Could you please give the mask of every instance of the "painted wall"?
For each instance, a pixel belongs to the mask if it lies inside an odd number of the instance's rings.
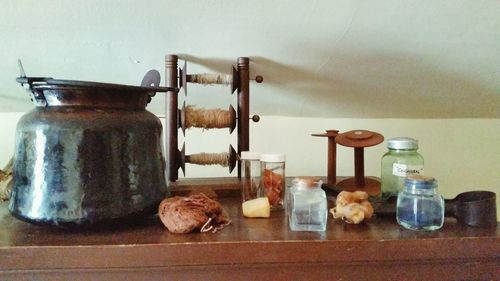
[[[190,62],[189,67],[192,72],[228,72],[238,56],[250,56],[253,62],[252,74],[263,74],[266,83],[255,87],[252,104],[254,110],[263,115],[339,118],[498,118],[500,114],[500,0],[413,0],[409,1],[391,0],[374,1],[330,0],[308,1],[299,0],[257,1],[236,0],[232,1],[211,0],[165,1],[161,0],[123,1],[80,0],[74,1],[52,0],[2,0],[0,11],[0,86],[0,111],[21,112],[32,106],[14,79],[18,75],[17,58],[22,59],[28,75],[83,80],[137,84],[149,68],[163,69],[164,54],[176,53]],[[208,107],[226,107],[230,98],[227,90],[216,87],[192,88],[189,102]],[[155,100],[151,108],[155,113],[162,114],[162,102]]]

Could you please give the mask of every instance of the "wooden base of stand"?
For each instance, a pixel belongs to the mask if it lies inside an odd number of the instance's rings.
[[[364,178],[365,184],[364,186],[357,186],[356,181],[357,180],[353,177],[352,177],[342,180],[336,184],[340,189],[348,191],[364,191],[368,193],[368,195],[372,196],[376,196],[380,194],[381,190],[381,182],[375,179],[366,177]]]

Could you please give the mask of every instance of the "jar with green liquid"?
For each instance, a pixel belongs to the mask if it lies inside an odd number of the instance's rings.
[[[417,152],[418,148],[418,141],[414,139],[406,137],[396,137],[388,140],[387,144],[388,152],[383,155],[381,162],[381,196],[383,201],[392,196],[397,196],[398,192],[402,191],[403,189],[405,178],[412,175],[422,175],[424,171],[424,158]]]

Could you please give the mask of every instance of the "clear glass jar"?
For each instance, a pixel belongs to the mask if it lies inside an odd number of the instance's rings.
[[[260,161],[260,155],[262,154],[256,152],[242,151],[240,157],[242,164],[242,202],[258,198],[259,197],[265,196],[260,188],[260,176],[261,172]]]
[[[295,178],[289,192],[289,203],[288,208],[289,226],[292,231],[326,231],[326,226],[328,213],[326,193],[321,189],[322,181],[314,178],[302,177],[304,178]]]
[[[396,137],[388,140],[387,146],[389,151],[383,155],[381,162],[381,194],[382,200],[386,200],[388,197],[397,196],[398,192],[403,190],[404,181],[407,176],[414,175],[419,175],[423,174],[424,168],[424,158],[417,152],[418,146],[418,141],[414,139],[405,137]]]
[[[271,210],[281,210],[284,208],[285,186],[286,182],[285,173],[285,154],[262,154],[260,158],[261,164],[261,184],[260,188],[262,189],[263,193],[268,199],[271,206]]]
[[[421,176],[409,176],[405,181],[403,191],[398,194],[396,215],[398,223],[402,226],[408,229],[429,231],[436,230],[442,227],[444,222],[444,199],[437,191],[437,182],[434,178]]]

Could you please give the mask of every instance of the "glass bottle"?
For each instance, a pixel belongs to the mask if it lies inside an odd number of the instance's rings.
[[[418,146],[418,141],[414,139],[406,137],[396,137],[388,140],[387,146],[389,151],[383,155],[381,162],[381,196],[383,201],[392,196],[396,196],[403,188],[404,181],[407,176],[414,175],[419,175],[423,174],[424,168],[424,158],[417,152]]]
[[[399,192],[397,200],[397,220],[400,225],[408,229],[429,231],[436,230],[442,227],[444,222],[444,199],[437,191],[437,182],[434,178],[417,175],[408,177],[405,181],[403,191]]]
[[[314,178],[303,177],[293,179],[293,185],[290,190],[289,199],[289,226],[292,231],[326,231],[326,226],[328,213],[327,202],[325,191],[321,189],[322,181]]]
[[[261,184],[260,189],[262,189],[263,194],[267,197],[271,206],[271,210],[281,210],[284,208],[285,186],[286,181],[285,176],[285,154],[261,154],[260,160],[261,164]]]
[[[260,175],[261,171],[260,164],[260,155],[262,154],[256,152],[242,151],[240,158],[242,162],[242,202],[258,198],[259,197],[263,197],[264,195],[260,189]]]

